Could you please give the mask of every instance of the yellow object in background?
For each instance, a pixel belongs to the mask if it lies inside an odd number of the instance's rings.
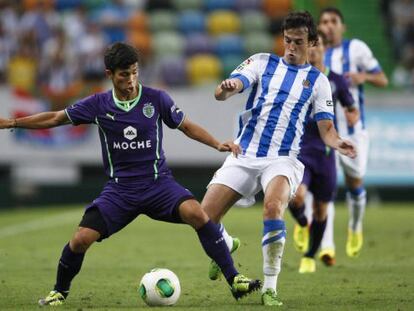
[[[229,33],[240,33],[241,24],[239,16],[235,13],[231,11],[222,10],[218,10],[210,14],[207,19],[207,25],[210,35],[219,35]]]
[[[187,68],[188,76],[189,80],[192,85],[199,85],[204,83],[213,82],[220,80],[222,69],[221,63],[217,57],[213,55],[207,54],[200,54],[190,58],[187,63]]]

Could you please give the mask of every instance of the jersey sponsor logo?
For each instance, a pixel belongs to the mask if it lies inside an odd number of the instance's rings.
[[[236,68],[236,71],[241,71],[247,66],[253,62],[253,59],[251,58],[249,58],[247,59]]]
[[[144,115],[148,118],[152,118],[155,112],[155,109],[151,102],[147,103],[145,103],[142,110]]]
[[[113,144],[113,149],[116,150],[127,150],[131,149],[135,150],[140,149],[144,149],[151,148],[151,140],[144,140],[142,141],[134,140],[137,136],[137,129],[131,126],[127,126],[123,131],[124,137],[130,141],[122,141],[124,142],[114,141]]]
[[[151,140],[147,140],[145,141],[135,141],[125,142],[127,141],[121,142],[113,142],[113,149],[116,150],[127,150],[131,149],[135,150],[140,149],[146,149],[151,148]]]
[[[137,131],[134,127],[130,126],[129,126],[125,128],[123,132],[124,132],[124,137],[129,140],[132,140],[136,138],[137,136]]]
[[[326,106],[330,107],[333,106],[333,101],[331,100],[326,100]]]

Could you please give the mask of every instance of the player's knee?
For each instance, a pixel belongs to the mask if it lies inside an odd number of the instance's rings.
[[[297,192],[293,198],[292,197],[291,204],[296,207],[301,207],[305,202],[305,195],[299,192]]]
[[[201,207],[198,203],[196,204],[186,204],[180,207],[180,215],[183,221],[188,224],[197,229],[201,227],[206,223],[208,222],[209,218],[205,211],[201,208]]]
[[[279,218],[282,216],[283,210],[283,204],[282,200],[278,199],[275,199],[271,201],[265,201],[264,206],[264,214],[265,218]]]
[[[89,229],[79,229],[75,234],[70,243],[71,249],[75,252],[81,253],[86,252],[89,247],[99,238],[95,232]]]
[[[220,211],[219,210],[215,205],[214,202],[207,202],[203,201],[201,206],[203,210],[213,222],[217,223],[220,221],[221,215]]]

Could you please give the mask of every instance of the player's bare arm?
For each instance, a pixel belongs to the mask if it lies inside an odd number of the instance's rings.
[[[223,101],[232,96],[235,94],[239,93],[243,88],[243,84],[241,80],[237,78],[230,78],[232,79],[227,79],[222,81],[216,88],[215,92],[215,96],[216,100],[218,100]]]
[[[386,87],[388,84],[388,80],[386,76],[383,72],[373,73],[369,73],[365,72],[353,73],[349,72],[345,74],[348,79],[350,79],[351,84],[355,86],[363,84],[367,82],[377,87]]]
[[[360,113],[358,108],[355,106],[349,106],[351,107],[346,107],[344,110],[345,116],[348,126],[355,126],[355,124],[359,121],[360,117]]]
[[[67,116],[64,110],[53,112],[46,112],[40,113],[25,117],[8,119],[0,118],[0,129],[16,128],[35,129],[42,129],[51,128],[70,123],[70,121]]]
[[[337,150],[342,154],[347,156],[351,158],[355,158],[357,154],[356,148],[354,144],[350,141],[340,138],[335,128],[334,123],[330,120],[321,120],[317,122],[320,135],[322,139],[326,145],[333,148]]]
[[[236,157],[241,151],[239,145],[235,144],[231,141],[221,143],[208,132],[205,129],[191,121],[186,117],[179,127],[180,130],[187,136],[192,139],[202,143],[211,147],[221,152],[232,152]]]

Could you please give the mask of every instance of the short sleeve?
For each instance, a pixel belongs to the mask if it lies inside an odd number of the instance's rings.
[[[243,91],[256,82],[259,78],[263,70],[264,65],[269,61],[270,54],[264,53],[255,54],[247,59],[242,63],[231,73],[230,78],[237,78],[241,80],[243,84]]]
[[[90,96],[80,100],[74,104],[66,108],[65,111],[66,114],[73,125],[87,124],[94,123],[96,118],[97,114],[96,108],[98,99],[96,94]]]
[[[332,94],[330,84],[328,78],[321,73],[316,81],[313,99],[313,112],[312,110],[313,118],[317,121],[323,120],[325,119],[329,120],[333,120],[334,116],[334,107],[332,99]]]
[[[184,120],[185,119],[185,115],[183,111],[178,107],[176,105],[172,99],[166,92],[162,91],[160,91],[160,114],[163,121],[168,127],[174,129],[179,127]]]
[[[353,48],[357,56],[357,67],[366,72],[373,73],[381,72],[382,70],[378,61],[373,54],[371,50],[368,46],[367,44],[360,40],[356,39],[355,38],[352,42],[353,44]]]

